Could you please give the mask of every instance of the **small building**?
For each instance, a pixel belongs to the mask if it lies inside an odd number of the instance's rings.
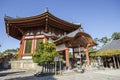
[[[66,63],[67,68],[68,67],[70,66],[69,55],[69,49],[72,49],[73,51],[73,56],[74,58],[80,55],[81,51],[82,53],[83,51],[86,56],[86,60],[88,67],[89,65],[89,58],[88,49],[91,45],[92,46],[96,45],[93,41],[91,36],[83,31],[83,29],[80,24],[74,24],[56,17],[47,10],[45,10],[47,11],[39,15],[23,18],[14,18],[7,16],[4,17],[6,27],[6,31],[8,35],[16,39],[20,40],[20,45],[18,58],[21,59],[32,59],[32,54],[36,48],[38,40],[39,41],[43,41],[45,43],[47,41],[55,43],[57,47],[56,50],[56,51],[60,52],[61,56],[62,54]]]
[[[120,68],[120,39],[116,40],[112,40],[112,41],[108,43],[99,50],[98,51],[97,53],[91,55],[101,58],[101,62],[103,63],[104,67],[109,68]]]
[[[109,43],[107,44],[99,50],[99,52],[103,52],[101,51],[106,52],[102,57],[103,59],[103,63],[105,67],[109,67],[110,68],[111,67],[116,68],[120,68],[120,39],[117,40],[113,40]]]

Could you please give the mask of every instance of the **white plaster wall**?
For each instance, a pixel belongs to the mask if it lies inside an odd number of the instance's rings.
[[[56,46],[56,51],[58,51],[62,50],[66,48],[65,45],[66,44],[63,44]]]
[[[23,56],[22,59],[32,59],[32,56]]]

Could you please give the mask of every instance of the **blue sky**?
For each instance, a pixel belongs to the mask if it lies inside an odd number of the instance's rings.
[[[7,35],[6,33],[4,21],[4,15],[10,16],[13,17],[19,16],[20,17],[25,17],[34,16],[43,13],[47,7],[49,8],[49,12],[56,16],[57,17],[70,22],[76,23],[80,23],[84,29],[85,32],[89,34],[94,38],[96,37],[99,38],[106,36],[109,37],[115,32],[120,32],[120,0],[0,0],[0,44],[2,45],[0,48],[0,52],[4,51],[5,49],[18,48],[20,42],[17,40]]]

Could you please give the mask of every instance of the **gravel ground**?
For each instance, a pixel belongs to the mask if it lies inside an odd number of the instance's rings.
[[[120,69],[112,70],[108,69],[102,70],[88,70],[84,73],[77,73],[73,71],[67,71],[62,74],[64,75],[57,75],[43,76],[37,77],[33,75],[37,72],[36,71],[28,70],[24,70],[10,69],[11,70],[0,71],[0,80],[120,80]]]

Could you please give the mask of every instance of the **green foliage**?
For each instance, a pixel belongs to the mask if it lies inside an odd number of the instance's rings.
[[[13,56],[13,59],[17,59],[19,54],[18,50]]]
[[[19,50],[17,49],[8,49],[2,52],[0,52],[0,56],[4,56],[4,54],[14,54]]]
[[[92,52],[89,52],[89,56],[93,57],[96,56],[96,51]]]
[[[98,51],[97,50],[97,48],[92,46],[93,47],[89,47],[88,50],[90,52]]]
[[[2,54],[12,54],[17,52],[19,50],[17,49],[8,49],[4,51],[3,50]]]
[[[3,55],[0,51],[0,56],[2,56]]]
[[[70,51],[69,56],[71,58],[73,58],[73,55]]]
[[[41,54],[42,55],[44,50],[44,46],[43,42],[38,42],[36,49],[33,54],[32,57],[33,61],[36,63],[41,63],[42,61],[41,56],[42,58]]]
[[[94,42],[98,44],[99,40],[98,38],[94,38]]]
[[[56,52],[56,48],[55,44],[46,42],[47,43],[40,42],[39,43],[36,49],[33,54],[32,58],[35,63],[40,63],[49,62],[53,62],[54,61],[54,57],[57,56],[61,56]]]
[[[120,39],[120,32],[114,32],[112,35],[112,39],[115,40]]]

